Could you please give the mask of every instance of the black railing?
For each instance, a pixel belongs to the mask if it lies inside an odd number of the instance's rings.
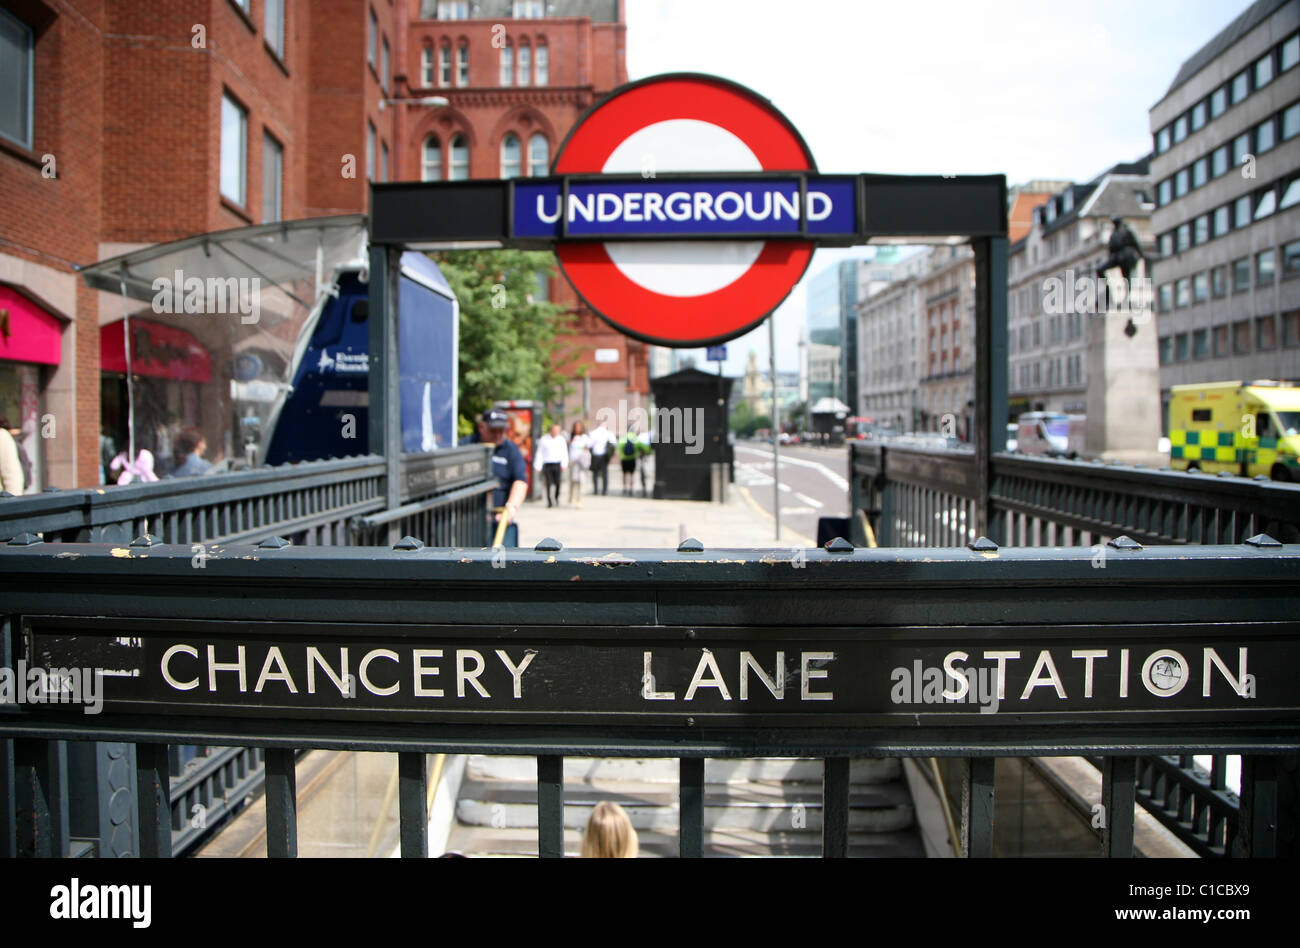
[[[485,547],[490,544],[487,498],[498,482],[489,474],[489,447],[478,445],[402,457],[397,495],[401,506],[387,508],[386,463],[377,456],[299,463],[248,471],[101,488],[57,491],[29,496],[0,498],[0,541],[49,544],[116,543],[129,550],[131,543],[160,541],[189,546],[192,566],[200,568],[232,546],[284,541],[297,546],[367,546],[386,542],[390,528],[429,546]],[[238,747],[177,749],[170,756],[168,768],[173,852],[185,852],[262,785],[264,774],[261,749]],[[105,795],[131,791],[132,784],[112,785],[116,771],[131,766],[132,749],[123,747],[120,761],[103,746],[73,757],[69,765],[76,781],[91,781]],[[96,849],[107,854],[130,849],[102,806],[82,828]]]
[[[1300,540],[1300,485],[1283,484],[1263,478],[1252,479],[1005,454],[994,455],[992,480],[987,499],[979,496],[973,452],[929,450],[860,441],[849,446],[850,507],[866,517],[882,546],[956,546],[973,542],[977,508],[986,502],[990,535],[1005,547],[1090,547],[1100,567],[1115,550],[1106,544],[1118,537],[1149,545],[1239,543],[1261,534],[1288,544]],[[1207,775],[1190,758],[1140,757],[1138,801],[1186,844],[1205,857],[1229,855],[1237,828],[1239,799],[1225,786],[1226,759],[1216,756]]]
[[[131,741],[136,747],[138,853],[169,855],[174,834],[168,745],[245,745],[265,749],[268,852],[275,856],[296,855],[295,750],[319,748],[398,752],[402,853],[427,856],[426,753],[528,754],[538,761],[539,855],[562,855],[563,756],[675,757],[680,760],[681,853],[700,856],[703,845],[703,758],[771,756],[824,758],[823,852],[834,857],[847,852],[849,758],[896,756],[961,758],[960,853],[977,857],[993,852],[994,762],[997,757],[1100,755],[1102,761],[1103,855],[1132,855],[1134,811],[1146,779],[1138,755],[1245,754],[1235,854],[1265,856],[1294,847],[1295,812],[1277,804],[1295,791],[1294,755],[1300,750],[1300,683],[1290,671],[1300,658],[1294,611],[1300,552],[1254,545],[1129,549],[1100,571],[1083,548],[764,551],[513,551],[299,547],[222,550],[198,571],[185,545],[127,549],[85,544],[70,558],[58,544],[0,546],[0,598],[5,608],[4,664],[112,668],[99,715],[62,705],[23,704],[0,711],[0,739],[12,740],[10,848],[24,855],[59,855],[69,850],[57,832],[62,741]],[[993,707],[897,689],[913,665],[944,669],[955,660],[969,668],[968,687],[988,689],[990,663],[998,660]]]

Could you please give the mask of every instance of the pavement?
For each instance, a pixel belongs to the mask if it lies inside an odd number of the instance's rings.
[[[781,538],[776,538],[774,518],[760,507],[747,488],[728,484],[728,499],[723,503],[659,499],[621,495],[616,473],[612,475],[609,495],[592,495],[589,483],[579,506],[567,504],[548,508],[544,499],[526,502],[518,517],[520,547],[531,547],[544,537],[553,537],[569,548],[598,548],[606,550],[661,548],[675,548],[682,539],[693,536],[709,548],[783,548],[815,546],[815,538],[783,526]],[[567,499],[568,487],[565,483],[563,496]]]

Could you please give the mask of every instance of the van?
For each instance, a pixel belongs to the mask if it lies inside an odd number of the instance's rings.
[[[1176,470],[1199,470],[1208,473],[1232,472],[1246,476],[1265,475],[1279,481],[1300,481],[1300,388],[1289,382],[1258,380],[1251,382],[1233,381],[1172,386],[1169,410],[1170,465]]]

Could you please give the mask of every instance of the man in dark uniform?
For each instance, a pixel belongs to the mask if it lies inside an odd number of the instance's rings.
[[[518,533],[515,518],[527,492],[527,466],[520,448],[508,437],[509,417],[505,412],[498,409],[490,409],[483,414],[482,419],[487,442],[496,445],[491,460],[493,474],[498,478],[498,485],[492,496],[492,506],[495,511],[491,525],[493,536],[503,511],[509,515],[509,522],[503,542],[503,546],[511,547],[518,546]]]

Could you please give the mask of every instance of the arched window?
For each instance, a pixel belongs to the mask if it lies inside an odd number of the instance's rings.
[[[438,54],[438,66],[439,84],[443,87],[450,87],[452,82],[450,46],[445,42],[439,47]]]
[[[442,158],[442,152],[439,140],[435,136],[430,136],[424,141],[422,164],[422,181],[437,181],[443,179]]]
[[[518,52],[518,84],[522,86],[526,86],[530,84],[531,60],[531,50],[529,46],[525,45],[520,45]]]
[[[549,62],[548,47],[544,44],[539,43],[536,48],[535,69],[535,85],[542,86],[549,84]]]
[[[534,133],[529,140],[528,167],[529,176],[535,177],[548,175],[549,169],[549,144],[545,136],[540,133]]]
[[[426,46],[422,48],[421,57],[421,73],[422,85],[427,88],[434,86],[434,49],[430,46]]]
[[[509,86],[514,84],[514,70],[513,47],[507,44],[500,49],[500,79],[499,84],[502,86]]]
[[[462,41],[458,47],[457,52],[457,85],[461,87],[467,87],[469,84],[469,56],[467,43]]]
[[[449,180],[467,180],[469,176],[468,150],[466,141],[463,135],[458,134],[452,138],[450,145],[451,161]]]
[[[501,148],[501,178],[511,178],[520,176],[522,159],[520,139],[513,133],[509,133],[502,139]]]

